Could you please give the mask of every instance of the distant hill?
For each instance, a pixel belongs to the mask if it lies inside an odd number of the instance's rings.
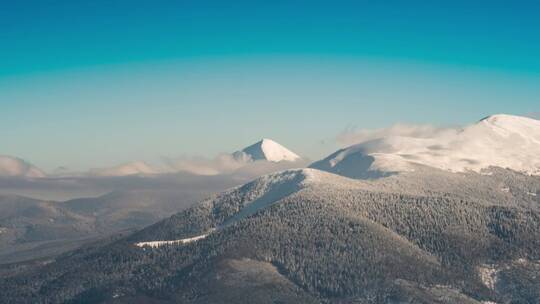
[[[140,175],[148,175],[161,173],[159,170],[142,161],[136,161],[109,168],[90,169],[89,174],[91,176],[101,176],[112,177],[117,176]]]
[[[4,155],[0,155],[0,176],[19,177],[36,178],[45,177],[45,173],[35,166],[19,158]]]
[[[73,199],[65,202],[45,201],[10,195],[0,196],[0,263],[5,263],[28,260],[33,258],[54,256],[64,251],[76,248],[87,240],[92,240],[119,232],[138,229],[158,221],[189,206],[206,195],[207,191],[189,190],[184,189],[179,191],[163,190],[140,190],[118,191],[94,198]]]

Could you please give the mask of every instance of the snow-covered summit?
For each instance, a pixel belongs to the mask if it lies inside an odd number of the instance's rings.
[[[295,161],[301,159],[298,155],[292,152],[278,143],[272,140],[268,139],[263,139],[258,142],[239,151],[234,152],[233,155],[234,159],[241,161],[251,161],[264,160],[272,162],[289,161]]]
[[[21,177],[38,178],[45,177],[45,173],[35,166],[19,158],[4,155],[0,155],[0,176]]]
[[[340,150],[321,160],[312,164],[311,167],[355,178],[377,177],[392,173],[413,170],[414,163],[454,172],[474,171],[479,172],[491,166],[506,168],[533,175],[540,175],[540,121],[524,117],[500,114],[487,117],[473,124],[461,129],[447,129],[435,132],[429,136],[399,135],[388,135],[368,140]]]

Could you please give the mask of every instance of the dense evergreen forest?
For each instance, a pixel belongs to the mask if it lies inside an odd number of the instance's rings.
[[[102,241],[63,255],[55,260],[29,265],[12,265],[2,270],[0,302],[11,303],[321,303],[539,303],[540,295],[540,214],[537,193],[540,188],[540,179],[505,170],[495,170],[492,175],[446,173],[435,171],[388,177],[374,181],[357,181],[310,169],[275,173],[208,199],[187,210],[133,234]],[[136,242],[181,239],[207,234],[207,238],[181,245],[164,245],[156,248],[135,246]]]

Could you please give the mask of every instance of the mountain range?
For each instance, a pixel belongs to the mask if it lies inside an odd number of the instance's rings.
[[[289,167],[287,159],[300,158],[277,143],[265,139],[243,150],[247,158],[242,163],[258,162],[260,166],[251,166],[252,173],[239,170],[234,174],[225,174],[218,177],[193,175],[189,173],[162,172],[143,162],[134,162],[106,169],[91,170],[86,177],[74,177],[66,176],[45,178],[45,174],[34,174],[37,168],[19,159],[6,157],[4,164],[10,164],[10,177],[25,178],[15,184],[26,183],[13,190],[13,182],[7,179],[6,186],[12,185],[5,192],[0,194],[0,264],[54,256],[65,251],[74,249],[89,241],[123,231],[138,229],[156,222],[189,206],[206,195],[215,193],[253,178],[253,174],[267,173]],[[39,197],[47,196],[45,190],[49,192],[65,191],[67,187],[77,192],[82,189],[94,189],[107,192],[105,194],[88,197],[63,200],[54,200],[42,198],[30,198],[23,195],[11,194],[19,192],[33,194]],[[272,161],[256,157],[259,155],[267,155]],[[283,159],[278,158],[281,152]],[[13,162],[20,164],[14,167]]]
[[[85,243],[111,234],[138,229],[151,224],[188,207],[209,193],[204,191],[182,189],[177,191],[167,190],[136,190],[112,192],[98,197],[74,199],[62,202],[41,200],[12,195],[0,195],[0,264],[10,263],[29,260],[37,258],[51,257],[66,251],[75,249]]]
[[[212,175],[227,173],[232,173],[224,169],[240,169],[244,166],[254,162],[269,162],[273,163],[290,162],[299,162],[302,158],[276,142],[270,139],[263,139],[243,149],[230,154],[220,155],[220,159],[234,163],[227,166],[220,166],[220,168],[206,168],[211,171],[198,170],[194,168],[197,164],[189,166],[176,166],[169,164],[155,166],[143,161],[133,161],[110,167],[89,169],[88,172],[70,172],[67,168],[59,167],[49,176],[54,177],[77,177],[81,176],[100,177],[114,177],[138,175],[152,175],[178,173],[183,171],[195,174]],[[19,158],[8,156],[0,156],[0,177],[42,178],[48,176],[44,171],[29,163]]]
[[[37,303],[389,303],[468,303],[472,304],[537,303],[540,298],[540,163],[539,143],[540,125],[537,120],[507,115],[494,115],[462,129],[441,130],[428,134],[372,138],[336,152],[304,169],[291,169],[261,176],[245,184],[214,195],[168,218],[135,232],[100,240],[52,259],[7,265],[0,269],[0,302]],[[254,151],[262,150],[264,140]],[[254,152],[252,158],[262,156]]]

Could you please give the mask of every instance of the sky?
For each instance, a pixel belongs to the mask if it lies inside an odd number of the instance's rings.
[[[341,145],[335,138],[345,130],[386,127],[395,123],[428,124],[447,126],[470,124],[490,114],[503,113],[527,115],[540,112],[540,1],[227,1],[77,1],[0,1],[0,154],[20,157],[50,171],[59,166],[77,170],[108,166],[132,160],[155,160],[162,157],[195,156],[211,157],[219,153],[238,150],[264,137],[273,139],[297,153],[316,160],[332,152]]]

